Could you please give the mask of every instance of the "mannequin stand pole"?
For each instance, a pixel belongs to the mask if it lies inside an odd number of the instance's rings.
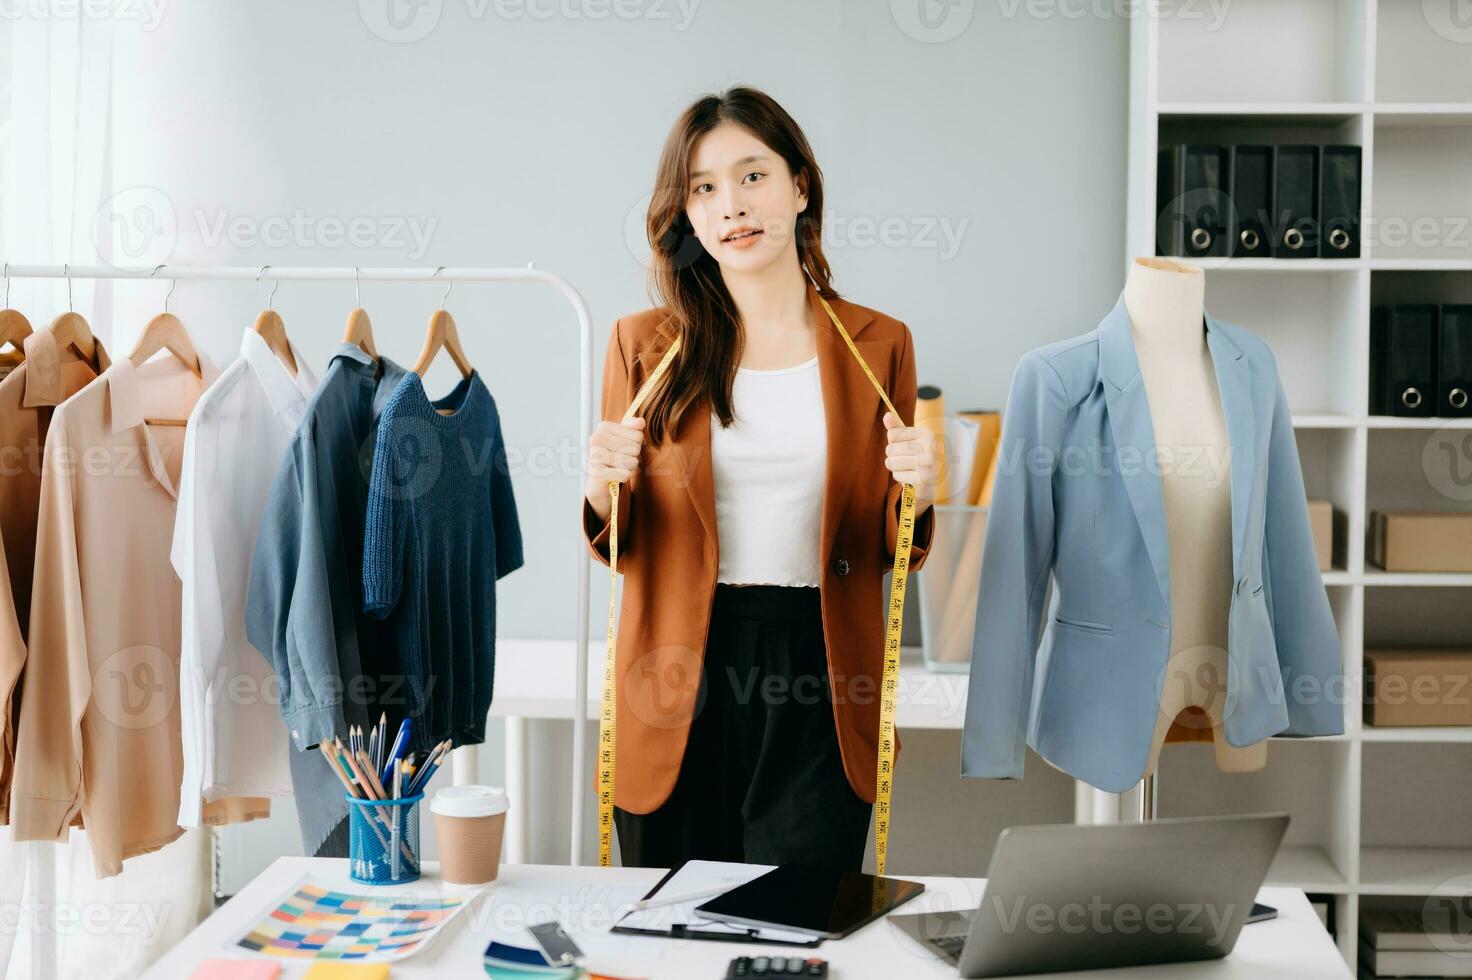
[[[1156,820],[1158,810],[1157,776],[1154,772],[1143,776],[1138,786],[1139,799],[1138,818],[1141,823]]]

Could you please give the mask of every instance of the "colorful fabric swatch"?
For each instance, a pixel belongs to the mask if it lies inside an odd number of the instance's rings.
[[[436,896],[394,895],[359,895],[333,891],[311,878],[304,878],[236,942],[239,947],[270,956],[327,960],[387,961],[405,958],[422,948],[464,907],[475,894]]]

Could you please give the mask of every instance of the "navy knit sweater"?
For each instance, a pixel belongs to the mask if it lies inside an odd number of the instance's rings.
[[[428,398],[419,375],[409,372],[395,389],[381,415],[372,466],[366,521],[363,568],[365,612],[392,622],[396,654],[405,679],[406,713],[414,719],[412,747],[421,752],[447,737],[457,745],[482,743],[492,695],[496,625],[495,581],[524,564],[522,541],[496,404],[477,372],[462,380],[450,394],[435,402]]]

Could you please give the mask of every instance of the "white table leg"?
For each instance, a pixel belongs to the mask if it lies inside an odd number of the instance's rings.
[[[479,765],[478,746],[460,746],[451,753],[451,765],[452,785],[458,786],[475,784],[479,782]]]
[[[509,808],[505,828],[504,854],[506,862],[520,864],[527,861],[527,836],[529,797],[528,720],[524,717],[514,716],[505,718],[505,777]]]

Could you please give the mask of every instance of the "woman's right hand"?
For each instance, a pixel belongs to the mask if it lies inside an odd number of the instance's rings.
[[[640,452],[643,441],[644,419],[626,416],[621,422],[601,421],[589,440],[588,461],[588,480],[585,497],[600,520],[607,520],[612,510],[612,502],[608,484],[627,482],[638,469]]]

